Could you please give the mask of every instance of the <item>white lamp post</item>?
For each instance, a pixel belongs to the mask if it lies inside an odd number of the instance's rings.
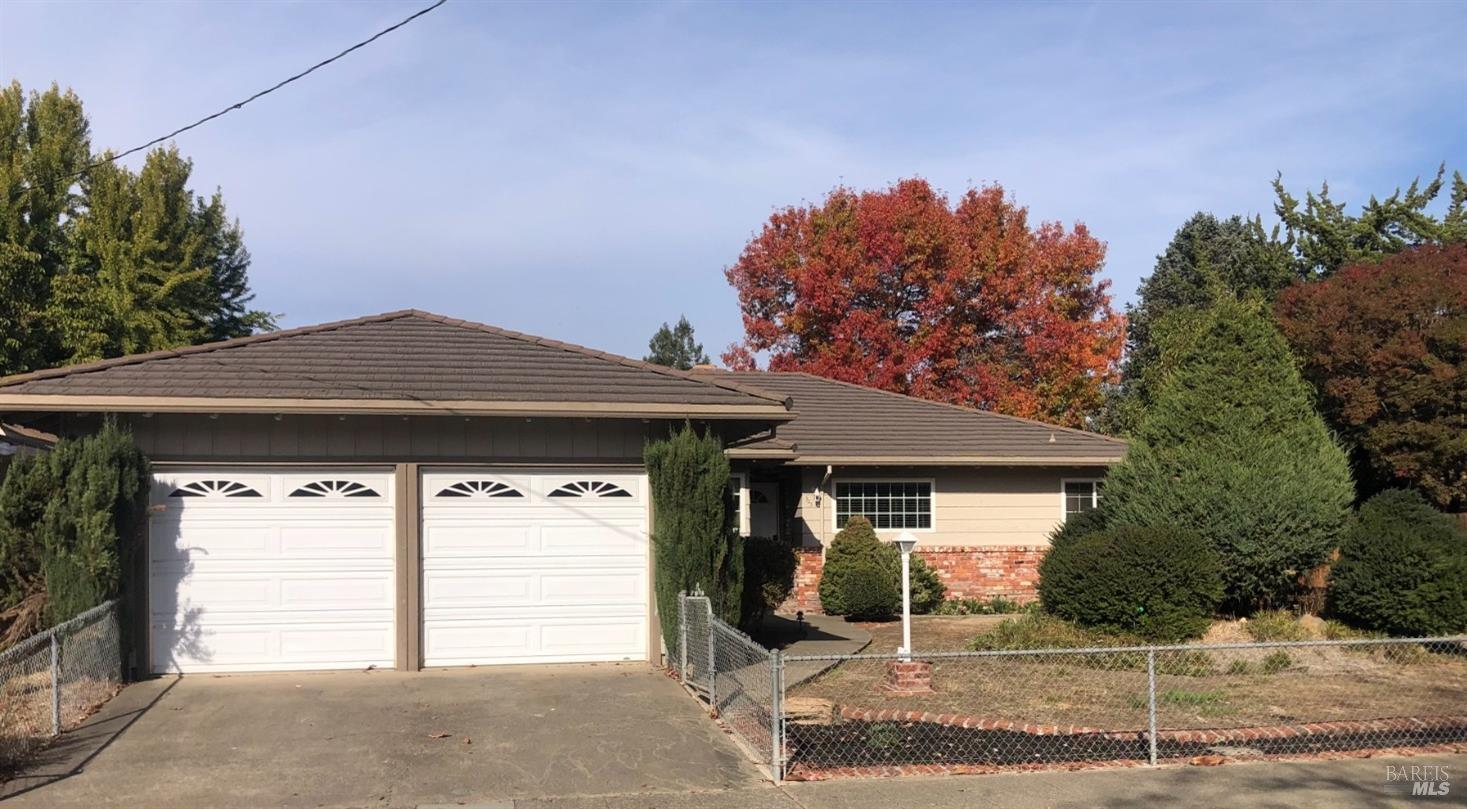
[[[901,560],[902,582],[902,601],[903,645],[897,652],[903,662],[910,662],[912,647],[911,639],[910,606],[910,555],[917,542],[917,537],[910,532],[904,531],[893,540],[900,552]]]

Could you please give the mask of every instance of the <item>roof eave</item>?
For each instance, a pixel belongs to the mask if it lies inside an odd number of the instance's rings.
[[[798,414],[780,404],[735,405],[717,404],[531,401],[483,401],[316,399],[178,397],[82,396],[0,393],[0,412],[73,412],[138,413],[393,415],[577,418],[689,418],[719,420],[751,420],[787,422]]]
[[[1029,456],[1015,455],[977,456],[973,455],[955,456],[836,456],[800,455],[791,461],[791,465],[812,466],[977,466],[988,467],[1019,466],[1108,466],[1119,462],[1123,456],[1119,455]]]

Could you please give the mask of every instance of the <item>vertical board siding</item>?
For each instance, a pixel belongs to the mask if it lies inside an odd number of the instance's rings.
[[[652,427],[640,420],[510,419],[435,417],[285,415],[278,419],[267,415],[220,415],[160,414],[153,417],[125,416],[142,451],[159,461],[297,460],[360,461],[546,460],[640,462],[645,441]],[[96,417],[78,418],[77,427],[94,429]]]

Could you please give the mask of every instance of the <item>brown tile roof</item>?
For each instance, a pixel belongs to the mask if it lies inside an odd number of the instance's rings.
[[[18,410],[21,403],[48,397],[141,397],[182,400],[326,400],[386,404],[397,402],[496,403],[549,402],[588,406],[686,408],[695,413],[748,408],[776,412],[788,409],[786,399],[738,380],[703,377],[578,346],[415,310],[403,311],[0,378],[0,406]]]
[[[750,384],[792,398],[798,414],[794,421],[777,427],[779,445],[769,444],[771,450],[793,441],[798,464],[867,464],[913,465],[936,464],[1090,464],[1115,462],[1125,453],[1126,443],[1121,440],[1093,433],[995,413],[925,400],[795,372],[700,370],[694,372],[709,377]],[[756,443],[743,445],[744,450],[765,446]]]

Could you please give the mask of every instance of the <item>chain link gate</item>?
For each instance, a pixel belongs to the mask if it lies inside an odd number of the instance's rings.
[[[754,757],[769,764],[773,779],[778,783],[782,778],[783,739],[781,703],[783,696],[781,653],[767,649],[744,633],[713,615],[710,598],[700,593],[679,595],[679,637],[676,650],[671,652],[681,682],[706,702],[711,713],[745,744]]]

